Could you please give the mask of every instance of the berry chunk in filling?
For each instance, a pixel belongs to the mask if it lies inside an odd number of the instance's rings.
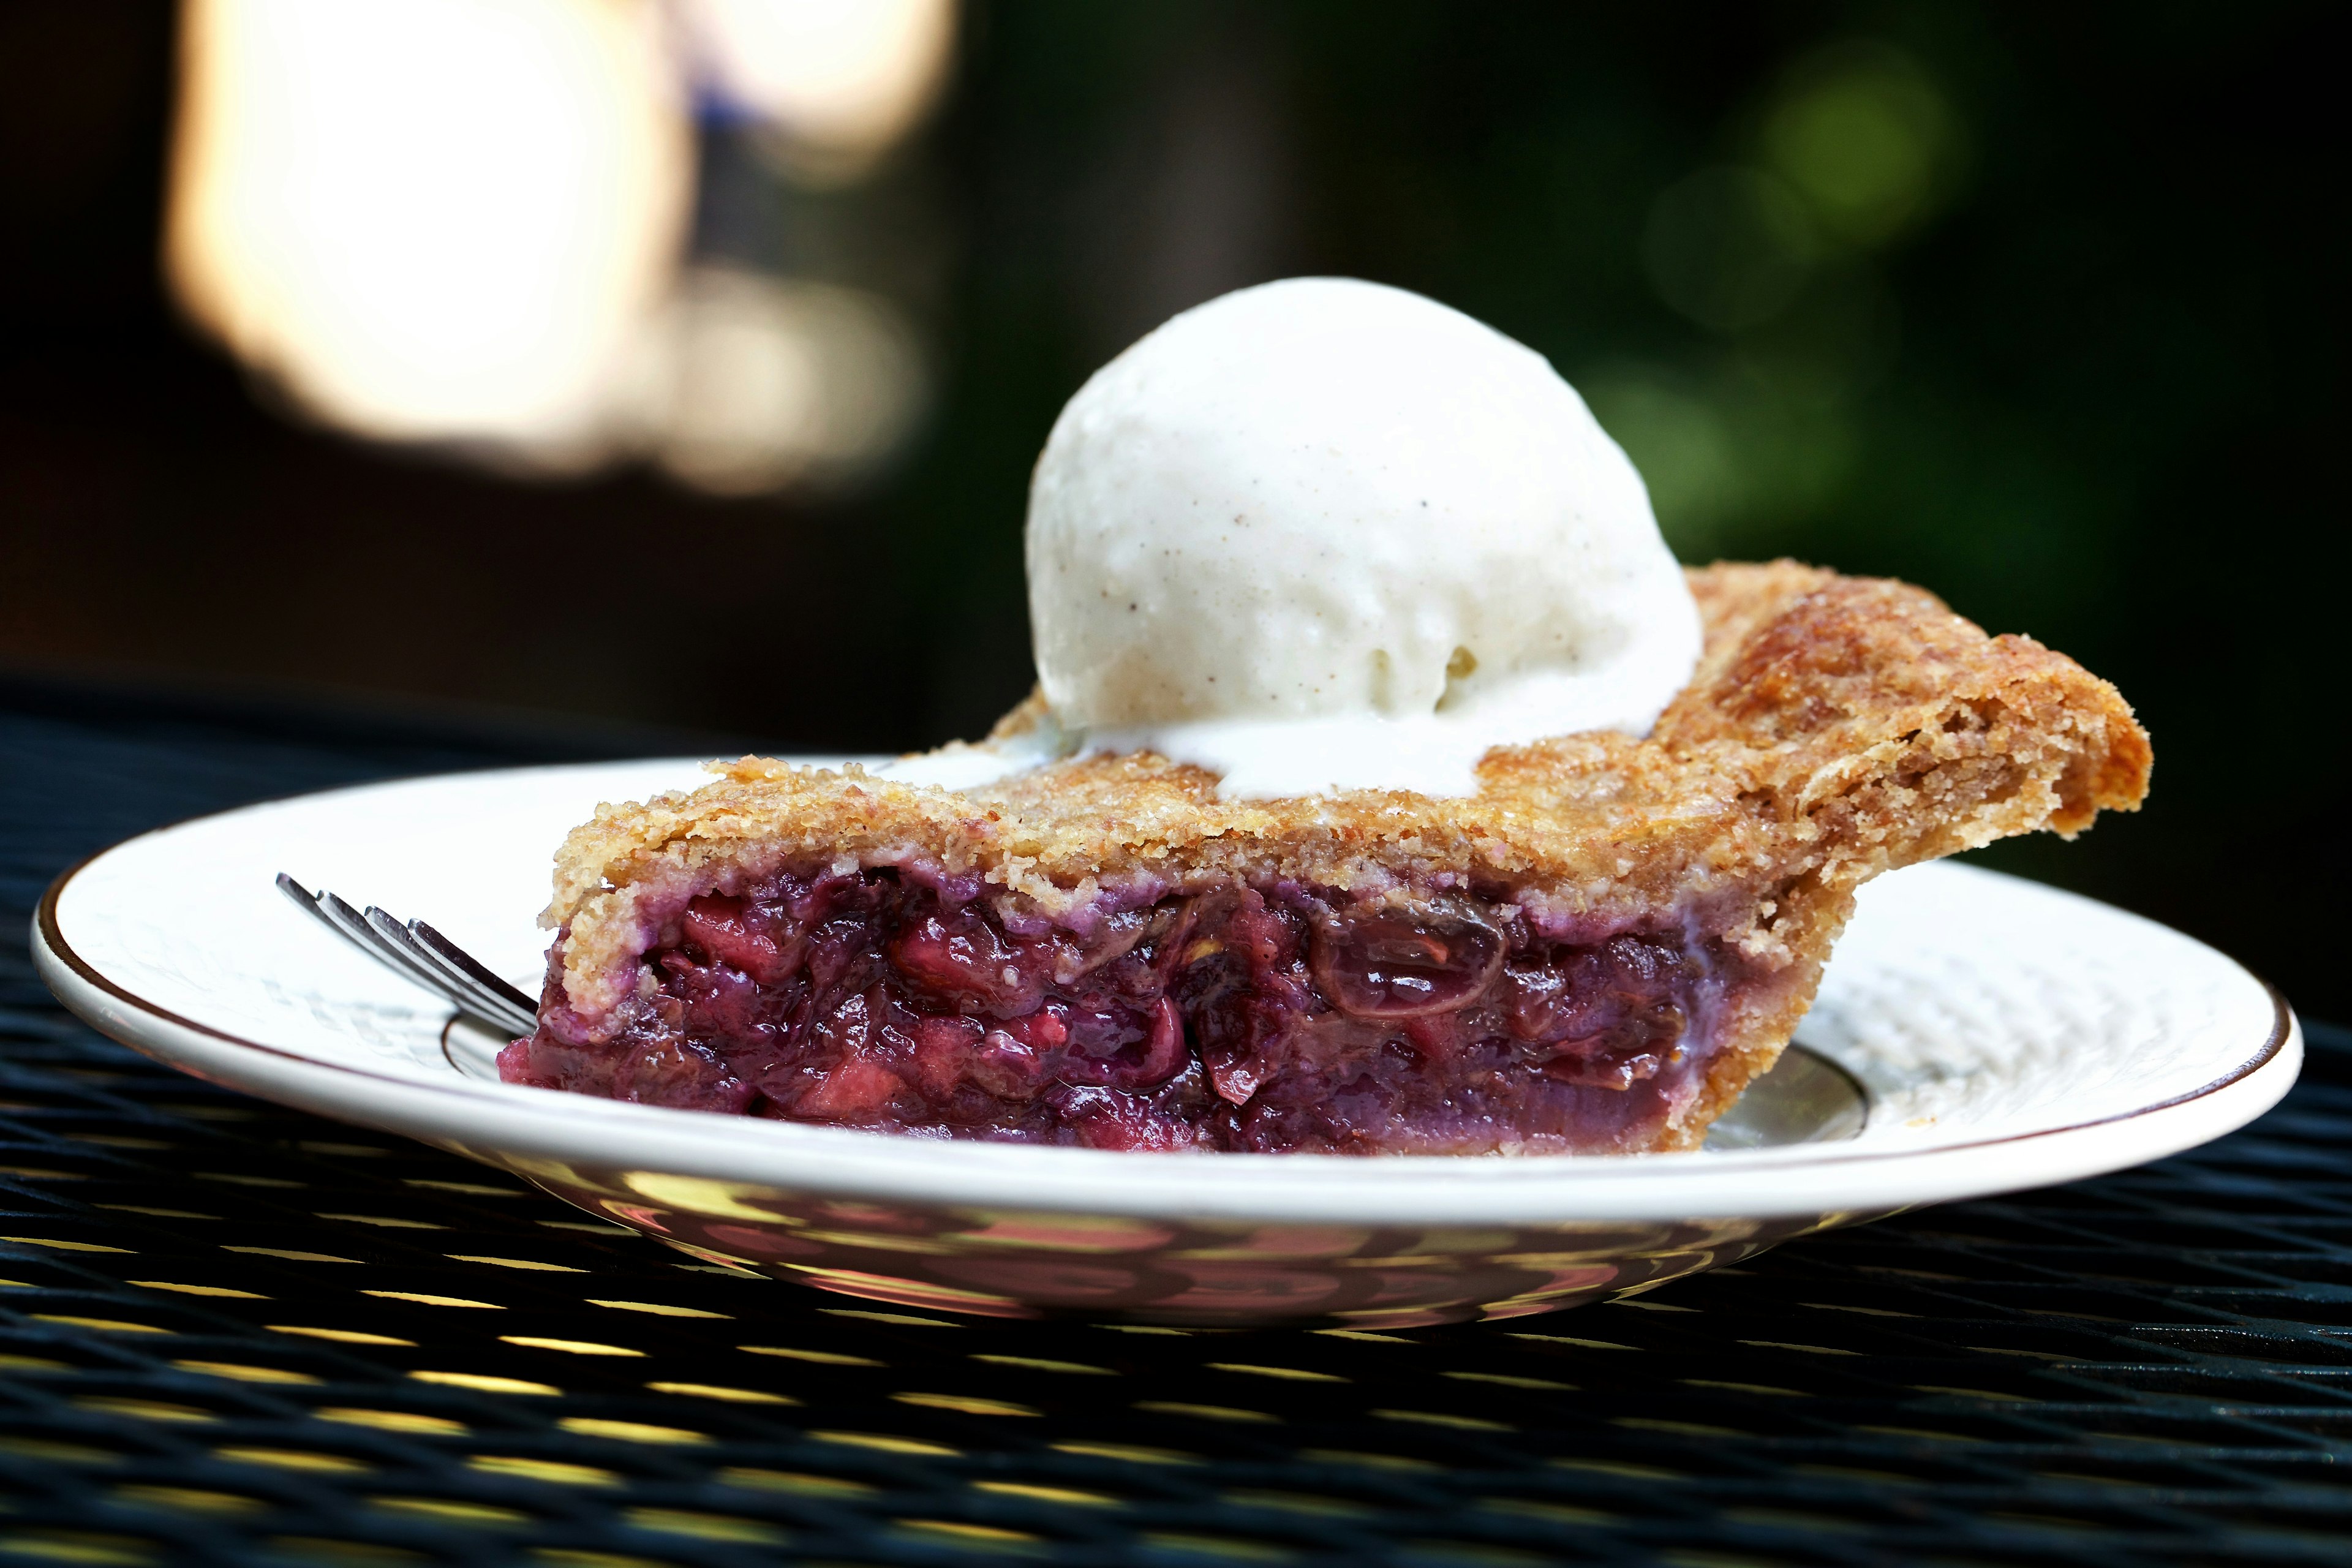
[[[1014,931],[990,905],[887,868],[778,875],[732,894],[703,893],[662,924],[623,1004],[593,1020],[569,1005],[559,936],[536,1033],[499,1054],[504,1080],[661,1105],[930,1135],[1129,1149],[1350,1152],[1612,1152],[1642,1148],[1697,1093],[1733,960],[1720,945],[1677,931],[1549,934],[1503,898],[1366,903],[1295,885],[1221,884],[1066,926]]]

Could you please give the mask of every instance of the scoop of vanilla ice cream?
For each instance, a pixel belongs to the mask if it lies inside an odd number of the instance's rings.
[[[1175,317],[1097,373],[1062,411],[1034,470],[1027,523],[1028,578],[1037,671],[1059,731],[1084,750],[1150,750],[1217,772],[1226,798],[1271,797],[1358,786],[1475,795],[1475,763],[1490,746],[1599,728],[1643,734],[1692,673],[1701,645],[1697,611],[1632,463],[1543,357],[1467,316],[1412,293],[1352,279],[1299,278],[1234,292]]]

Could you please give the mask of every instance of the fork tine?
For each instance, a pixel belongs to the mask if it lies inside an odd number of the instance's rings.
[[[373,907],[365,912],[372,928],[387,939],[399,942],[408,957],[433,971],[443,986],[471,1016],[517,1035],[530,1034],[537,1028],[536,1008],[518,992],[514,992],[443,937],[440,949],[426,943],[419,934],[420,921],[402,922],[386,911]],[[447,954],[455,953],[472,968],[463,967]]]
[[[330,891],[321,891],[320,905],[338,926],[352,933],[379,961],[455,1004],[459,1002],[437,974],[409,952],[403,944],[389,939],[374,921]]]
[[[403,924],[379,907],[370,906],[361,917],[373,936],[428,986],[452,1002],[465,1014],[499,1029],[508,1028],[508,1009],[478,995],[466,976],[447,974],[432,961],[432,955],[422,950]]]
[[[322,901],[328,895],[314,893],[282,871],[276,876],[275,883],[278,889],[310,915],[373,957],[378,956],[373,944],[347,929],[328,912]]]
[[[475,989],[469,984],[451,986],[453,994],[462,997],[460,1009],[478,1021],[490,1026],[509,1039],[526,1037],[535,1033],[538,1026],[535,1014],[516,1008],[499,998]]]
[[[330,890],[320,889],[313,897],[312,910],[321,921],[366,954],[414,984],[419,984],[451,1003],[462,1005],[440,977],[399,945],[384,939],[360,912]]]
[[[490,995],[518,1010],[536,1025],[538,1001],[501,979],[462,949],[425,921],[411,920],[406,927],[428,956],[458,972]]]
[[[314,893],[282,872],[275,879],[280,890],[356,949],[414,982],[426,978],[405,954],[388,950],[356,910],[331,892],[322,889]],[[431,981],[434,989],[440,990],[437,981]]]
[[[451,1004],[466,1016],[513,1037],[530,1034],[537,1027],[536,1006],[526,995],[505,984],[447,939],[418,922],[411,922],[431,937],[429,942],[381,909],[372,906],[363,913],[325,889],[314,892],[281,871],[274,879],[280,891],[365,954]]]

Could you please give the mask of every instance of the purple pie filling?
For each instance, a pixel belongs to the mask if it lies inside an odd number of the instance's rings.
[[[1549,940],[1507,901],[1460,898],[1402,911],[1295,888],[1229,885],[1102,917],[1083,940],[1061,929],[1015,935],[988,908],[884,869],[774,877],[735,897],[705,894],[688,904],[643,959],[654,984],[593,1023],[570,1009],[562,987],[559,939],[536,1034],[500,1053],[504,1080],[662,1105],[929,1134],[1126,1149],[1356,1152],[1593,1152],[1647,1148],[1666,1118],[1697,1093],[1729,962],[1713,942],[1628,931],[1581,943]]]

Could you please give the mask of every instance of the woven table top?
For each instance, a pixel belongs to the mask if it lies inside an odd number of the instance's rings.
[[[187,701],[0,687],[0,914],[16,933],[0,954],[0,1563],[486,1562],[596,1568],[758,1563],[1194,1564],[2344,1563],[2352,1542],[2352,1034],[2315,1026],[2303,1085],[2252,1129],[2165,1163],[2066,1188],[1946,1207],[1809,1240],[1632,1301],[1508,1323],[1402,1332],[1220,1332],[958,1320],[808,1290],[689,1259],[448,1155],[215,1089],[114,1047],[68,1018],[34,979],[21,936],[41,888],[71,861],[141,828],[247,801],[388,774],[550,760],[568,749],[353,717],[330,723]]]

